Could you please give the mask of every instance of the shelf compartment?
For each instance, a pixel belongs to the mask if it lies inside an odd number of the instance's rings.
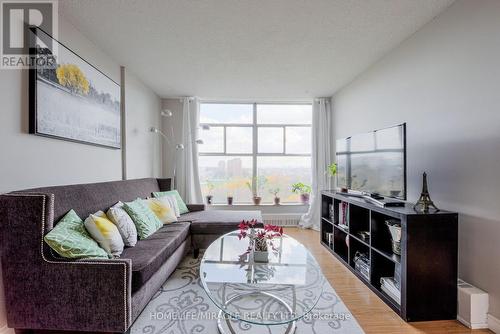
[[[334,218],[334,224],[340,226],[344,225],[345,226],[349,226],[350,205],[346,202],[335,199],[334,202],[334,206],[335,214],[333,218]]]
[[[365,208],[353,205],[349,205],[349,230],[350,234],[363,241],[369,244],[370,242],[370,238],[363,238],[358,232],[370,232],[370,210]]]
[[[379,293],[383,295],[392,303],[399,308],[399,302],[393,299],[386,294],[381,288],[381,284],[380,279],[383,277],[394,277],[395,275],[396,263],[384,256],[377,252],[371,252],[371,284]]]
[[[321,224],[321,241],[325,244],[332,249],[333,249],[333,223],[332,223],[325,219],[322,219]],[[331,237],[328,236],[330,235]]]
[[[397,221],[401,224],[401,221],[392,217],[378,212],[372,211],[371,214],[371,246],[380,252],[389,256],[391,258],[393,253],[392,248],[392,240],[391,235],[385,221],[390,220]]]
[[[334,252],[347,263],[349,262],[349,248],[346,243],[346,238],[349,234],[339,228],[335,228],[333,232],[334,234]]]
[[[370,276],[369,272],[371,271],[370,266],[370,247],[356,239],[351,235],[349,239],[349,250],[350,254],[349,259],[349,264],[359,275],[361,277],[367,281],[368,283],[370,280]],[[359,252],[365,254],[368,259],[368,277],[366,277],[360,272],[356,270],[355,261],[355,256],[357,252]]]
[[[334,203],[334,198],[331,197],[326,195],[321,195],[321,202],[322,200],[321,207],[321,217],[330,221],[333,220],[330,218],[332,218],[330,214],[330,205],[333,205]]]

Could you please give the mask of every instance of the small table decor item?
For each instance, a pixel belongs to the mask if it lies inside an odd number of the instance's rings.
[[[247,252],[251,254],[255,262],[267,263],[269,260],[269,245],[273,251],[277,252],[278,250],[273,244],[273,240],[277,238],[281,238],[283,234],[283,229],[282,227],[269,224],[265,224],[264,229],[259,229],[255,228],[257,222],[256,220],[246,221],[243,220],[239,225],[239,233],[238,237],[240,240],[247,237],[250,239],[250,243]]]
[[[361,274],[365,279],[369,281],[370,279],[370,262],[368,254],[358,251],[356,251],[354,258],[355,270]]]
[[[428,189],[427,180],[427,174],[425,171],[423,174],[422,189],[422,191],[419,199],[413,208],[415,211],[423,213],[429,213],[431,207],[435,212],[439,211],[439,210],[435,205],[431,199],[430,196]]]
[[[326,232],[325,235],[325,239],[329,247],[333,247],[333,233]]]
[[[401,225],[399,221],[391,220],[387,220],[386,223],[387,226],[391,235],[392,243],[392,249],[393,253],[397,255],[401,255]]]

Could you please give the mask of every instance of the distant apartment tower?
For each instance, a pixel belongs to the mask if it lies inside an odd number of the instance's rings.
[[[231,178],[232,177],[239,177],[243,176],[242,162],[241,158],[233,158],[235,159],[228,160],[227,163],[227,176]]]

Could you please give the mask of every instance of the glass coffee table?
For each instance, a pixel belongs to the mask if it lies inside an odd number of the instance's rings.
[[[220,310],[218,316],[218,329],[221,334],[227,333],[224,329],[224,321],[231,334],[236,332],[231,323],[231,319],[238,320],[244,323],[258,325],[286,325],[286,334],[294,333],[297,321],[313,310],[322,295],[326,280],[313,256],[301,243],[286,235],[274,241],[277,252],[269,251],[269,263],[254,262],[251,254],[245,254],[249,245],[249,239],[238,240],[238,230],[227,234],[219,238],[210,245],[205,252],[200,265],[200,276],[203,287],[210,299]]]

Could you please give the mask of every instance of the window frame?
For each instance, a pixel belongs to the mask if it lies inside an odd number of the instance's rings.
[[[312,133],[312,112],[313,102],[246,102],[216,101],[204,101],[200,101],[200,106],[204,104],[237,104],[252,105],[253,107],[252,123],[208,123],[200,122],[200,127],[206,126],[213,127],[223,127],[223,152],[198,152],[198,156],[247,156],[252,157],[252,188],[256,189],[257,168],[258,170],[257,161],[259,156],[278,157],[312,157],[312,148],[310,154],[300,153],[286,153],[286,129],[291,127],[304,128],[310,128]],[[257,105],[272,105],[306,105],[311,106],[311,124],[303,124],[273,123],[259,124],[257,118]],[[227,127],[231,127],[252,128],[252,153],[227,153]],[[258,153],[258,128],[283,128],[283,153]]]

